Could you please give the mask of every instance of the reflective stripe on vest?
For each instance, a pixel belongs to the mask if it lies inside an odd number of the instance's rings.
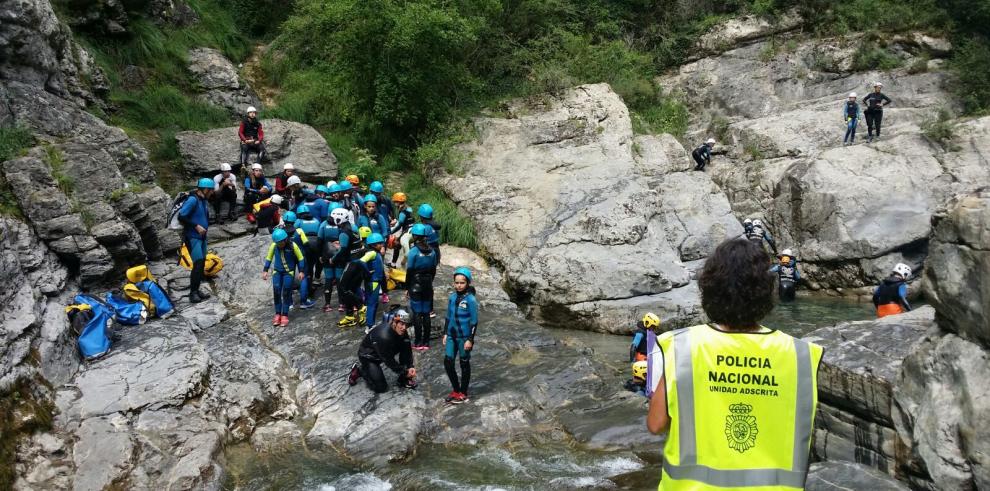
[[[816,402],[816,376],[822,348],[777,332],[758,334],[726,334],[705,325],[675,330],[658,343],[665,349],[665,358],[673,357],[672,367],[667,363],[668,409],[677,431],[671,431],[664,452],[663,470],[665,475],[659,486],[660,490],[697,489],[697,483],[720,487],[743,488],[747,487],[803,489],[805,483]],[[759,406],[752,398],[757,395],[722,395],[711,386],[696,387],[695,368],[708,370],[709,381],[718,370],[732,371],[739,379],[746,374],[766,382],[772,381],[774,397],[789,399],[761,404],[764,412],[773,411],[773,404],[794,404],[793,445],[783,449],[771,436],[776,428],[791,426],[774,421],[758,420],[748,413],[754,409],[747,400]],[[763,435],[762,448],[750,456],[753,468],[716,468],[699,462],[698,447],[698,427],[699,411],[702,423],[703,445],[706,449],[705,462],[731,462],[732,457],[755,447],[761,428],[771,434]],[[740,357],[738,342],[720,336],[775,336],[756,340],[774,349],[774,357]],[[712,420],[715,411],[726,411],[725,436],[729,442],[712,442]],[[770,359],[782,360],[780,349],[794,352],[794,367],[770,367]],[[703,394],[706,404],[715,400],[734,403],[725,408],[696,406],[696,390],[710,390]],[[732,442],[733,420],[742,426],[742,434],[752,431],[749,443]],[[734,361],[727,368],[711,361],[715,353],[744,362]],[[692,338],[707,337],[716,342],[692,347]],[[694,360],[692,348],[705,350],[708,360]],[[787,461],[791,468],[766,468]],[[733,390],[747,387],[742,383],[738,383]],[[792,389],[784,388],[793,383]]]

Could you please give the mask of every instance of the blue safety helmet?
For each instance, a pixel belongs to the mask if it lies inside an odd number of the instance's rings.
[[[342,192],[339,184],[333,184],[328,188],[329,190],[328,192],[331,194]]]
[[[284,229],[278,228],[272,232],[272,238],[273,242],[280,242],[289,238],[287,233]]]
[[[379,181],[375,181],[370,184],[369,189],[371,192],[380,193],[384,191],[384,187],[382,183]]]
[[[329,193],[329,189],[324,185],[318,185],[316,188],[316,192],[319,193],[325,193],[323,194]]]
[[[296,212],[298,215],[309,214],[310,210],[309,206],[305,205],[299,205],[297,208]]]
[[[455,277],[459,275],[464,276],[467,280],[469,284],[473,281],[471,270],[467,267],[462,266],[455,269],[453,274]]]
[[[351,190],[353,186],[350,182],[345,180],[339,183],[338,182],[339,191],[342,192],[349,191]]]
[[[419,206],[418,210],[418,214],[421,218],[428,219],[432,219],[434,210],[430,204],[424,203]]]
[[[215,189],[215,184],[214,180],[209,178],[203,177],[198,180],[197,184],[197,188],[202,189]]]
[[[418,237],[425,237],[430,235],[432,226],[430,228],[427,224],[417,223],[411,229],[411,235]]]
[[[364,202],[369,202],[377,203],[378,200],[377,200],[376,196],[372,194],[369,194],[363,197]]]
[[[385,242],[384,237],[379,233],[371,233],[366,240],[366,244],[370,246],[371,245],[380,244]]]
[[[292,212],[293,211],[289,211],[285,213],[283,217],[283,221],[289,223],[294,223],[297,219],[296,213]]]

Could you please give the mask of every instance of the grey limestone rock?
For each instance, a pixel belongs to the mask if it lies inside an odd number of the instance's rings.
[[[188,68],[196,79],[203,93],[202,97],[209,102],[226,109],[233,115],[244,115],[247,106],[254,106],[261,109],[259,100],[248,84],[240,79],[237,69],[220,51],[210,48],[197,48],[189,51],[188,58]]]

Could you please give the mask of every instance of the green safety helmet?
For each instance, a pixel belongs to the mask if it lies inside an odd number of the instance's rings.
[[[368,227],[364,226],[359,228],[359,235],[362,240],[366,239],[367,238],[372,234],[372,230]]]

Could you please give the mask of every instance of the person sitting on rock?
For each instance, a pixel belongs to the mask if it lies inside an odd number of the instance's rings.
[[[256,163],[251,166],[251,172],[244,180],[244,211],[250,221],[254,222],[253,209],[255,204],[269,198],[272,192],[272,186],[264,175],[262,165]]]
[[[315,300],[312,299],[313,287],[316,281],[316,273],[319,269],[320,247],[318,235],[321,223],[312,216],[311,211],[307,205],[298,206],[296,225],[298,233],[306,237],[306,242],[303,251],[306,259],[305,278],[306,288],[300,287],[300,293],[301,301],[300,308],[309,309],[315,305]]]
[[[875,290],[873,296],[873,303],[875,306],[878,318],[899,314],[912,310],[907,300],[908,290],[907,280],[909,279],[912,273],[912,269],[907,265],[899,262],[892,270],[891,274],[885,279],[881,283]]]
[[[413,246],[410,250],[406,262],[408,291],[415,330],[415,340],[413,344],[414,349],[422,351],[430,349],[431,323],[430,315],[433,308],[433,282],[439,262],[438,257],[438,252],[431,247],[428,242],[431,231],[428,225],[420,223],[413,226],[411,230]]]
[[[298,176],[293,175],[287,179],[283,197],[289,200],[289,209],[294,210],[304,203],[306,192],[301,180]]]
[[[236,183],[236,179],[232,172],[230,164],[221,162],[220,167],[221,172],[214,177],[214,196],[213,203],[217,220],[220,225],[224,225],[224,215],[221,214],[221,207],[222,203],[228,203],[228,211],[225,219],[232,220],[236,220],[236,202],[237,196]]]
[[[292,195],[288,189],[290,185],[289,181],[294,175],[294,165],[291,163],[287,163],[283,165],[283,171],[275,177],[275,192],[283,197],[283,203],[282,208],[286,210],[290,209],[289,207]]]
[[[692,152],[692,158],[696,161],[695,171],[704,171],[705,166],[711,162],[711,151],[716,142],[714,138],[709,138],[706,142],[696,148]]]
[[[262,279],[267,282],[270,269],[274,269],[272,279],[275,314],[272,325],[284,327],[288,325],[289,321],[288,313],[293,301],[292,291],[295,278],[303,282],[305,265],[305,259],[302,251],[295,242],[291,240],[285,229],[275,229],[272,233],[272,241],[265,258]]]
[[[872,143],[874,139],[874,129],[878,140],[880,136],[884,105],[885,106],[893,101],[881,92],[883,85],[881,82],[877,81],[873,83],[874,91],[863,98],[863,102],[866,106],[864,114],[868,128],[868,143]]]
[[[642,361],[647,360],[647,331],[652,329],[655,333],[660,327],[660,318],[652,312],[648,312],[644,316],[637,324],[636,328],[629,352],[629,362]]]
[[[413,389],[417,387],[414,360],[407,331],[410,320],[409,313],[403,309],[397,309],[388,323],[384,321],[365,334],[358,351],[358,362],[354,364],[348,377],[348,385],[355,386],[359,378],[364,378],[369,389],[376,393],[388,392],[388,384],[382,366],[383,364],[398,375],[397,385],[402,388]]]
[[[269,234],[279,225],[282,219],[280,215],[282,196],[276,194],[267,199],[258,202],[253,205],[253,214],[256,227],[255,234],[261,229],[266,228]]]
[[[257,118],[257,109],[252,106],[247,108],[246,112],[246,116],[241,122],[238,132],[240,140],[240,163],[242,167],[246,167],[249,161],[249,157],[252,152],[257,153],[257,164],[267,160],[267,152],[264,137],[264,133],[261,122]]]
[[[849,145],[854,143],[856,129],[861,112],[860,107],[857,101],[857,94],[853,92],[849,94],[847,101],[843,105],[843,117],[846,124],[846,131],[843,142],[844,145]]]
[[[794,255],[792,250],[788,248],[782,251],[778,258],[778,264],[774,265],[771,271],[778,274],[778,293],[779,299],[783,302],[789,302],[795,300],[796,288],[797,283],[800,279],[800,272],[798,268],[798,260]]]
[[[444,367],[452,386],[452,391],[445,400],[449,403],[460,404],[469,401],[468,393],[471,374],[471,354],[475,344],[475,338],[479,321],[477,300],[475,288],[471,285],[472,273],[468,267],[459,267],[454,270],[453,281],[454,292],[449,295],[445,329],[441,344],[445,347]],[[460,359],[461,376],[459,381],[454,364],[455,358]]]
[[[775,241],[769,232],[765,230],[762,220],[758,219],[747,219],[744,223],[744,234],[747,239],[762,247],[764,242],[768,245],[776,256],[777,252]]]
[[[207,235],[209,224],[209,217],[208,204],[215,188],[215,182],[208,178],[199,178],[197,188],[182,205],[178,213],[178,219],[184,228],[183,239],[192,260],[192,268],[190,276],[190,285],[189,302],[197,303],[209,298],[210,294],[199,289],[204,276],[205,262],[207,251]]]
[[[372,275],[372,263],[376,258],[378,254],[374,251],[362,249],[352,251],[352,256],[357,255],[360,250],[363,254],[347,263],[338,282],[338,295],[345,308],[345,315],[338,323],[338,327],[354,327],[360,324],[367,315],[367,309],[363,302],[362,286],[369,283]]]

